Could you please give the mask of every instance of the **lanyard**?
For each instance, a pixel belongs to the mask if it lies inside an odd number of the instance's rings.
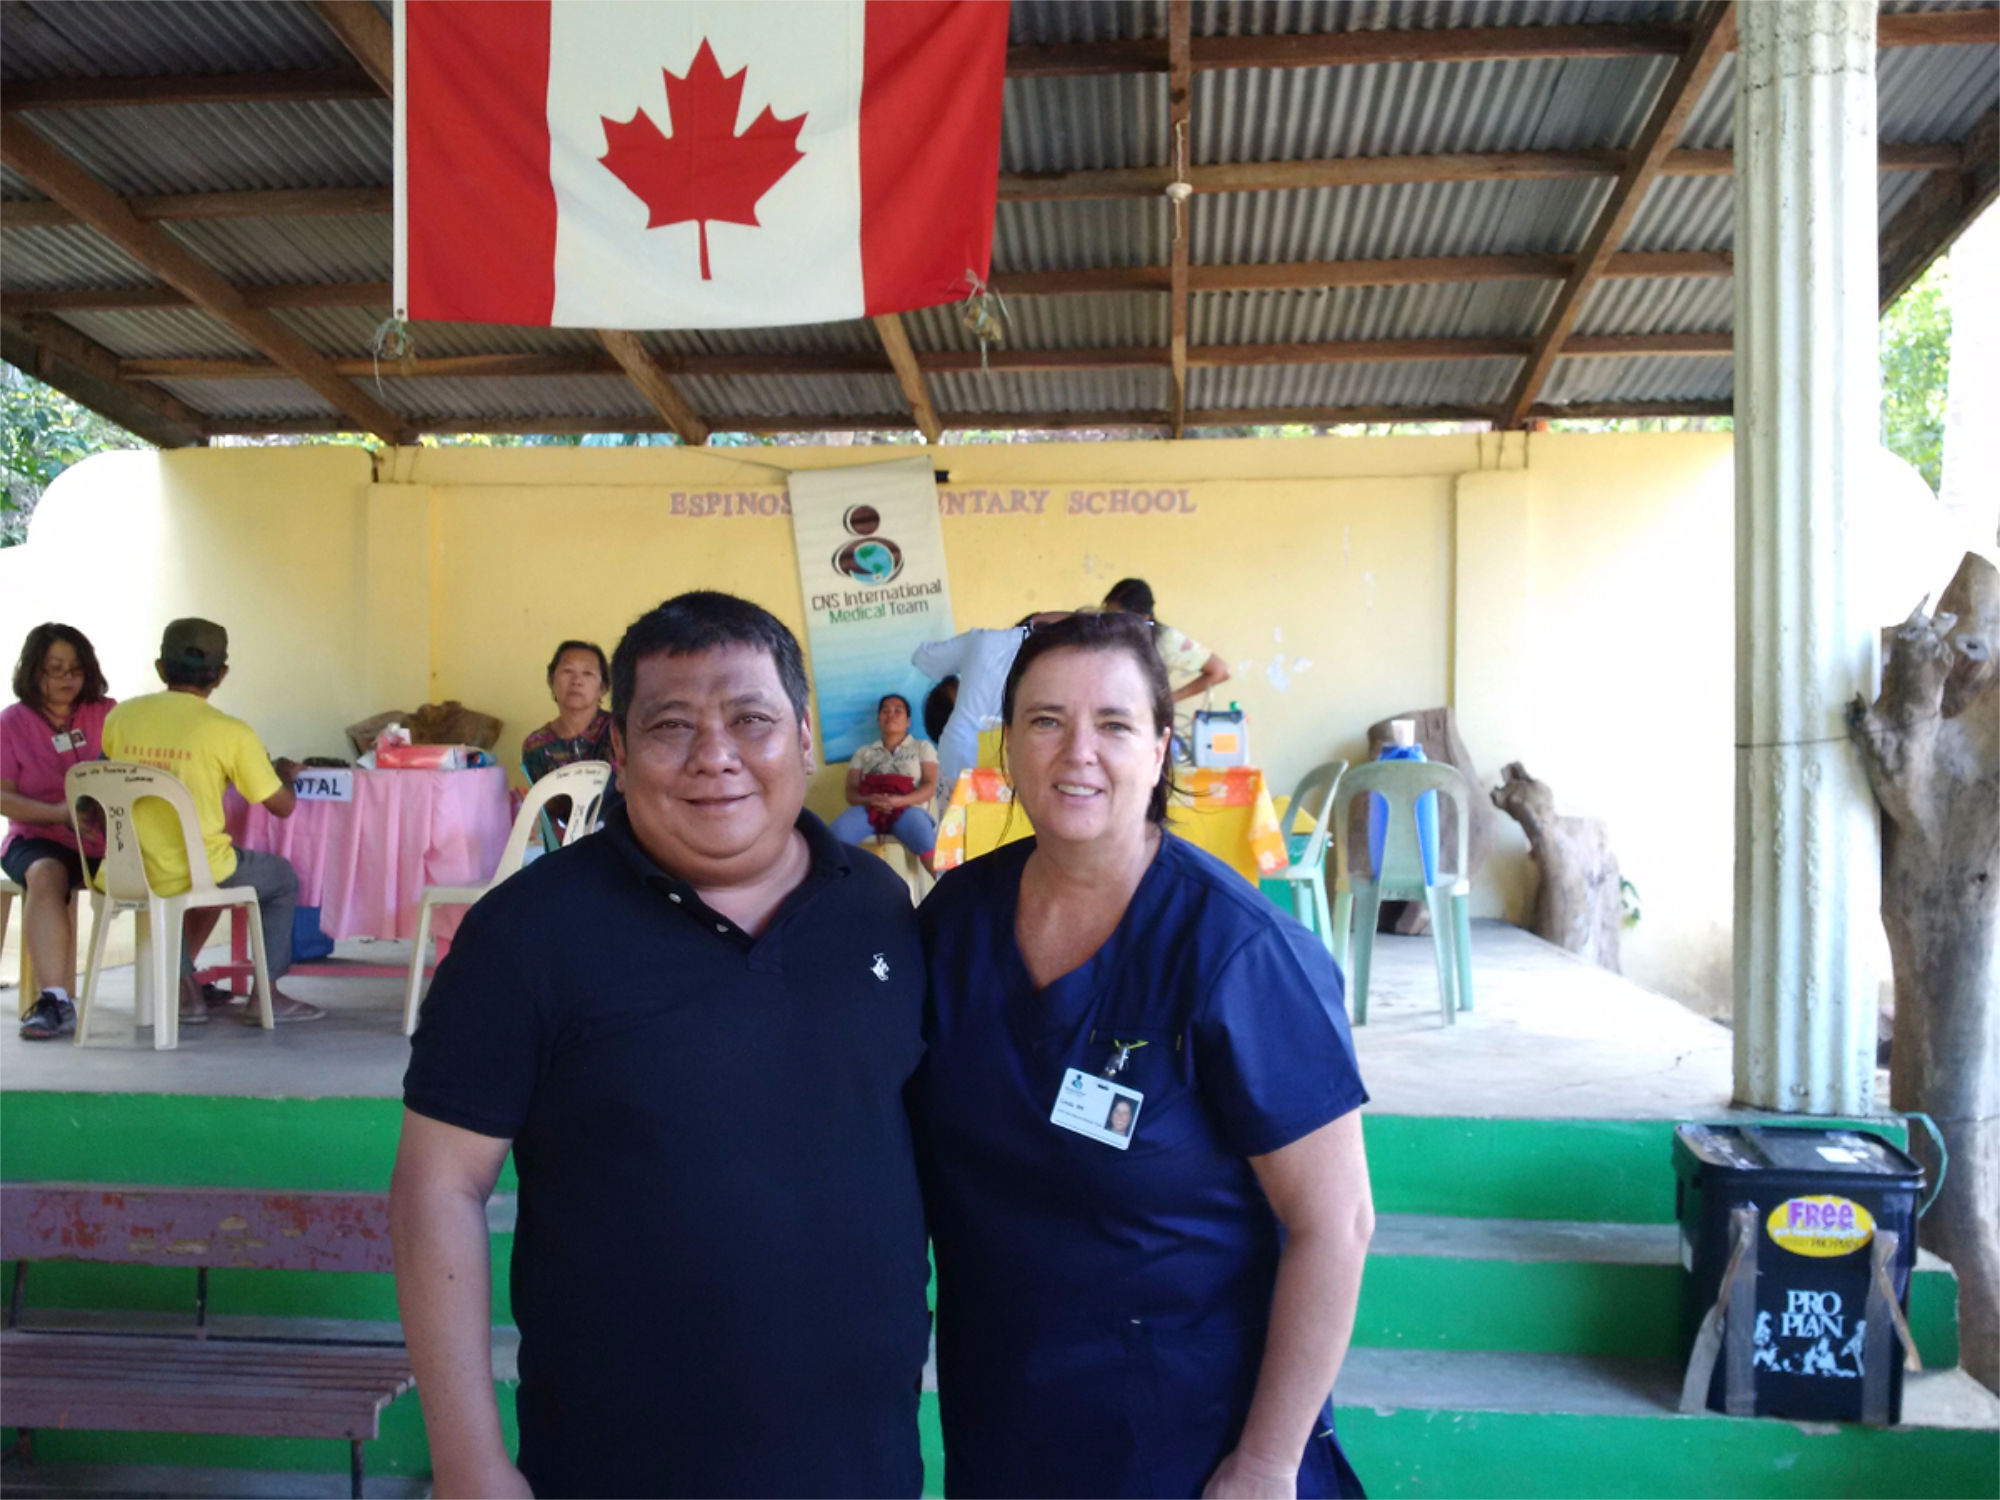
[[[1102,1076],[1108,1079],[1117,1078],[1124,1072],[1129,1062],[1131,1053],[1138,1048],[1148,1045],[1148,1041],[1140,1040],[1127,1042],[1113,1038],[1115,1053],[1102,1070]]]

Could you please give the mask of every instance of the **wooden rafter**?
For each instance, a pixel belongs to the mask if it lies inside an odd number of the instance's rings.
[[[390,21],[368,0],[314,0],[313,9],[353,57],[382,94],[393,95],[394,81],[393,31]]]
[[[1233,68],[1275,68],[1547,58],[1605,58],[1679,55],[1686,50],[1692,33],[1688,26],[1665,24],[1586,25],[1444,28],[1195,38],[1192,63],[1196,72]],[[1168,47],[1157,39],[1018,46],[1008,52],[1008,75],[1019,78],[1168,71]],[[1878,47],[1982,44],[2000,40],[1991,11],[1953,9],[1882,16],[1878,24]]]
[[[147,385],[126,383],[118,376],[116,355],[56,319],[31,314],[0,321],[0,357],[149,441],[163,447],[191,446],[205,441],[204,418],[167,393]]]
[[[1685,25],[1640,23],[1436,28],[1192,38],[1190,52],[1192,71],[1309,68],[1400,63],[1667,56],[1684,53],[1692,32]],[[363,66],[219,74],[12,81],[8,86],[8,108],[51,109],[257,101],[286,102],[375,97],[390,91],[391,68],[373,36],[388,32],[388,23],[364,0],[315,0],[315,9]],[[1008,77],[1029,78],[1171,71],[1170,43],[1162,40],[1124,40],[1013,47],[1008,50]],[[1954,9],[1882,15],[1877,25],[1881,48],[1992,44],[2000,35],[1990,10]]]
[[[1734,0],[1710,0],[1698,16],[1686,48],[1654,104],[1624,170],[1620,174],[1554,304],[1504,406],[1504,421],[1511,426],[1525,421],[1588,296],[1608,266],[1648,190],[1678,140],[1707,83],[1723,59],[1734,36]]]
[[[1882,232],[1878,249],[1880,260],[1880,306],[1886,310],[2000,193],[2000,112],[1990,108],[1969,134],[1963,150],[1960,171],[1935,175],[1924,183]]]
[[[0,117],[0,162],[69,209],[150,272],[175,287],[362,427],[391,443],[401,443],[411,430],[408,423],[336,373],[329,361],[267,311],[250,305],[238,290],[166,232],[132,214],[118,196],[9,110]]]
[[[132,288],[71,288],[0,293],[0,315],[34,312],[101,311],[191,307],[190,299],[172,287],[149,286]],[[237,286],[247,305],[258,308],[339,307],[388,307],[392,298],[388,282],[360,283],[305,283]]]
[[[626,330],[601,329],[598,335],[606,350],[672,430],[689,446],[699,446],[705,443],[711,429],[696,412],[645,345],[639,334]]]
[[[1573,180],[1617,175],[1631,165],[1629,151],[1601,150],[1440,153],[1201,165],[1191,167],[1187,177],[1195,194],[1282,191],[1373,185],[1472,181]],[[1172,165],[1040,173],[1002,173],[997,194],[1001,201],[1057,201],[1156,197],[1174,177]],[[1958,169],[1961,151],[1950,143],[1885,143],[1879,148],[1878,167],[1881,171],[1948,171]],[[1705,148],[1672,150],[1659,170],[1665,176],[1728,176],[1733,170],[1730,150]]]
[[[147,221],[159,221],[272,217],[298,217],[351,214],[387,214],[393,211],[392,190],[387,187],[263,190],[132,196],[120,200],[135,217]],[[19,229],[68,225],[78,222],[76,214],[53,200],[16,200],[0,205],[0,228]]]
[[[942,430],[937,413],[932,403],[917,356],[911,345],[900,316],[896,314],[876,315],[872,320],[911,413],[915,425],[928,443],[938,443]]]
[[[1210,368],[1406,362],[1525,357],[1534,345],[1527,337],[1448,337],[1192,346],[1185,351],[1187,368]],[[381,364],[368,357],[341,358],[333,363],[341,375],[390,379],[568,377],[619,374],[625,367],[610,353],[485,354],[416,358]],[[920,381],[924,375],[993,371],[1031,373],[1172,368],[1171,352],[1163,346],[991,350],[984,359],[970,350],[908,351],[908,372]],[[825,377],[858,374],[899,374],[897,359],[863,351],[819,354],[690,354],[650,356],[661,376]],[[1588,335],[1571,339],[1562,351],[1563,357],[1728,355],[1732,348],[1728,332]],[[285,372],[268,361],[224,358],[140,358],[117,361],[115,375],[122,380],[242,380],[282,378]],[[926,392],[920,430],[939,420]]]
[[[1184,435],[1187,400],[1190,241],[1192,232],[1190,204],[1185,190],[1175,185],[1169,194],[1172,223],[1169,271],[1169,349],[1170,371],[1169,412],[1170,437],[1177,439]],[[1168,101],[1169,140],[1177,182],[1192,172],[1191,105],[1192,77],[1191,46],[1191,0],[1169,0],[1167,21],[1169,62]]]

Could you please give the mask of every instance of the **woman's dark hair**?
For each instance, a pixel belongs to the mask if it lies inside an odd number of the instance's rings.
[[[614,653],[611,672],[613,720],[623,734],[636,688],[637,666],[642,659],[656,655],[692,655],[732,645],[748,645],[769,653],[789,702],[803,724],[806,712],[808,685],[800,647],[790,630],[767,610],[746,600],[719,591],[690,591],[663,602],[628,626]]]
[[[69,644],[75,652],[83,672],[83,688],[75,703],[79,705],[98,702],[106,698],[108,686],[91,643],[81,631],[69,625],[55,622],[46,622],[33,628],[26,637],[13,676],[12,685],[15,698],[39,711],[44,709],[41,681],[42,667],[51,646],[59,642]]]
[[[952,675],[943,679],[932,687],[926,697],[923,712],[923,720],[927,739],[934,743],[941,739],[955,705],[958,676]]]
[[[1134,577],[1120,580],[1106,594],[1102,603],[1126,612],[1143,616],[1150,620],[1154,617],[1156,607],[1154,594],[1146,580]]]
[[[608,688],[610,680],[610,668],[604,650],[593,642],[572,639],[563,641],[555,650],[546,669],[545,679],[552,687],[554,674],[564,655],[573,650],[591,652],[597,658],[601,680]]]
[[[1028,636],[1014,658],[1003,690],[1002,713],[1004,732],[1011,733],[1019,684],[1035,661],[1052,652],[1065,649],[1124,653],[1135,663],[1147,687],[1155,736],[1172,730],[1174,721],[1172,692],[1165,667],[1155,647],[1151,625],[1132,614],[1108,613],[1078,613],[1039,629]],[[1160,777],[1150,796],[1146,818],[1157,825],[1164,825],[1172,784],[1171,755],[1163,759]]]
[[[902,703],[906,717],[913,717],[912,707],[907,697],[899,693],[890,693],[884,695],[878,700],[877,711],[878,716],[885,705],[892,701]]]

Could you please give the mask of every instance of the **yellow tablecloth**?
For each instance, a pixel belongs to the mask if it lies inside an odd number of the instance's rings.
[[[1177,772],[1178,792],[1169,805],[1168,829],[1221,859],[1253,883],[1286,867],[1284,846],[1263,773],[1254,767]],[[961,771],[939,831],[934,863],[939,874],[1007,843],[1033,835],[1033,829],[1025,810],[1016,804],[1009,778],[995,766]]]

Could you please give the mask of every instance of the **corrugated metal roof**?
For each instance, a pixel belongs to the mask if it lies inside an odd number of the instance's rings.
[[[1188,400],[1190,409],[1322,406],[1351,407],[1368,406],[1490,405],[1503,399],[1522,362],[1515,357],[1472,360],[1424,361],[1191,369]]]
[[[1451,152],[1601,149],[1633,141],[1673,61],[1660,56],[1214,70],[1195,77],[1191,157],[1198,164]],[[1190,206],[1190,257],[1196,265],[1577,251],[1611,189],[1604,178],[1443,183],[1203,195]],[[40,110],[30,122],[120,192],[161,194],[387,184],[392,113],[384,100]],[[352,67],[352,59],[302,0],[17,1],[0,7],[0,80]],[[1533,335],[1549,311],[1558,283],[1548,280],[1193,294],[1188,329],[1193,345]],[[1002,169],[1055,172],[1166,164],[1172,156],[1163,73],[1009,79],[1003,103]],[[1693,21],[1697,0],[1196,0],[1196,36]],[[1519,361],[1495,359],[1192,371],[1191,407],[1487,404],[1504,397]],[[246,285],[386,281],[391,272],[391,220],[377,214],[167,222],[166,230],[229,279]],[[1000,273],[1167,265],[1173,230],[1164,198],[1002,203],[996,217],[993,266]],[[2000,96],[2000,46],[1891,48],[1877,56],[1881,138],[1894,142],[1959,141]],[[383,380],[395,408],[436,420],[602,414],[610,425],[651,411],[621,375],[537,379]],[[1130,371],[980,372],[928,378],[943,411],[1165,410],[1165,367]],[[1007,349],[1165,348],[1170,311],[1163,291],[1010,298]],[[744,416],[873,416],[905,409],[895,380],[876,374],[680,379],[697,410]],[[1724,331],[1734,311],[1727,278],[1609,280],[1593,290],[1578,321],[1579,334]],[[9,229],[0,218],[0,285],[8,291],[153,285],[156,279],[88,229]],[[1729,392],[1728,358],[1558,359],[1545,401],[1708,401]],[[1664,178],[1649,191],[1621,248],[1630,251],[1730,249],[1734,184],[1723,178]],[[123,357],[251,357],[255,351],[200,312],[165,309],[70,314],[76,329]],[[1164,38],[1166,0],[1015,0],[1009,38],[1017,46]],[[809,327],[649,334],[650,347],[675,354],[881,352],[875,329],[863,320]],[[602,349],[592,331],[424,324],[415,329],[419,357]],[[175,381],[190,406],[237,419],[325,413],[325,403],[296,381]],[[388,307],[281,309],[278,318],[330,356],[361,357]],[[1733,129],[1733,63],[1725,60],[1693,114],[1681,145],[1725,149]],[[905,315],[911,342],[923,352],[975,348],[954,305]],[[1877,205],[1885,225],[1929,177],[1883,173]],[[39,197],[18,175],[0,169],[0,198]],[[1937,10],[1942,0],[1886,0],[1883,10]]]
[[[387,100],[129,106],[120,108],[29,111],[23,116],[37,131],[122,195],[135,195],[283,188],[386,186],[391,182],[393,116]]]
[[[123,358],[263,358],[262,353],[204,311],[188,308],[129,310],[114,312],[69,312],[63,320]]]
[[[1598,282],[1587,294],[1575,328],[1577,334],[1728,332],[1733,322],[1734,298],[1733,280],[1723,277],[1708,278],[1610,279]]]
[[[156,277],[94,231],[76,224],[35,228],[7,229],[0,233],[0,278],[7,290],[47,290],[65,288],[119,287],[155,284]]]
[[[1672,64],[1669,58],[1643,57],[1620,59],[1554,59],[1352,66],[1288,69],[1229,69],[1196,74],[1191,109],[1197,163],[1522,150],[1569,150],[1628,143]]]
[[[0,78],[160,76],[348,66],[353,60],[308,6],[258,3],[159,3],[155,0],[95,0],[89,4],[53,4],[10,3]]]
[[[192,408],[224,420],[274,419],[336,415],[335,409],[311,389],[294,380],[273,378],[252,380],[165,380],[154,383]]]
[[[926,380],[936,405],[942,412],[993,411],[1026,414],[1068,410],[1081,411],[1107,410],[1158,413],[1166,410],[1169,394],[1169,374],[1164,368],[1156,370],[1030,372],[979,372],[928,376]]]
[[[1540,399],[1550,405],[1583,402],[1655,402],[1728,399],[1732,392],[1732,358],[1725,356],[1708,357],[1636,358],[1558,358]]]
[[[1195,345],[1312,342],[1397,338],[1532,336],[1558,292],[1553,280],[1272,291],[1195,293],[1190,300],[1190,340]]]
[[[1104,348],[1165,345],[1170,335],[1169,300],[1162,294],[1136,292],[1044,297],[1005,298],[1004,348],[1045,349]],[[977,350],[978,342],[964,324],[960,303],[903,314],[903,323],[913,346],[921,351]]]
[[[1191,202],[1191,260],[1203,265],[1562,251],[1575,249],[1610,190],[1610,178],[1573,180],[1442,182],[1202,195]]]

